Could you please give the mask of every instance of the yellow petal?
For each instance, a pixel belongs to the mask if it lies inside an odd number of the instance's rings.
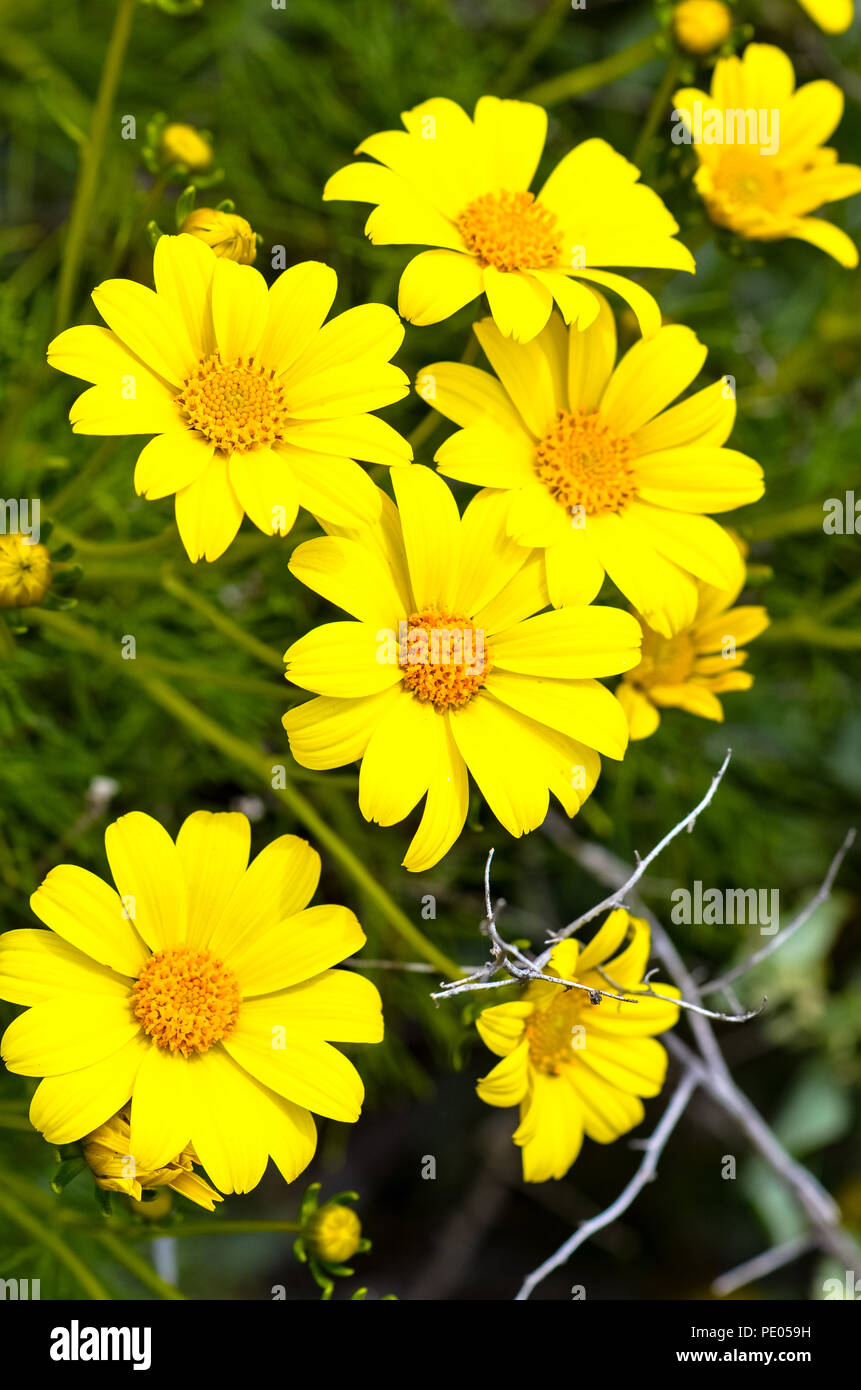
[[[345,1056],[327,1042],[299,1033],[287,1033],[282,1045],[273,1042],[270,1019],[275,1020],[273,1027],[283,1027],[283,1020],[276,1020],[275,1009],[262,1021],[249,1014],[241,1015],[238,1025],[224,1043],[225,1050],[236,1063],[270,1090],[295,1104],[332,1119],[353,1122],[359,1118],[365,1089],[357,1070]]]
[[[339,525],[352,526],[363,523],[374,524],[380,516],[380,494],[363,468],[349,458],[328,455],[287,444],[279,444],[277,453],[287,462],[298,487],[299,503],[317,518]]]
[[[292,574],[304,584],[359,620],[378,629],[387,628],[397,637],[397,623],[405,617],[402,600],[390,571],[381,558],[357,541],[336,537],[326,537],[305,542],[294,550],[288,566]]]
[[[401,681],[401,672],[396,660],[391,634],[366,623],[350,622],[333,622],[313,629],[291,646],[285,654],[288,679],[295,684],[319,694],[351,698],[375,694]]]
[[[212,280],[217,258],[211,248],[198,237],[187,234],[177,236],[163,235],[157,241],[154,254],[154,281],[159,298],[165,301],[182,321],[193,353],[198,357],[210,355],[216,346],[212,320],[211,295]]]
[[[377,724],[366,748],[362,762],[359,783],[359,809],[366,820],[386,826],[393,825],[407,816],[427,790],[429,774],[424,759],[415,752],[434,737],[433,723],[442,717],[430,703],[419,701],[403,690],[401,695]]]
[[[214,922],[218,921],[230,896],[241,881],[247,867],[250,848],[250,824],[246,816],[238,813],[212,813],[202,810],[193,813],[184,821],[177,836],[176,847],[187,887],[188,901],[188,921],[185,944],[194,949],[203,949],[208,945]]]
[[[64,865],[53,868],[30,899],[30,906],[36,916],[59,936],[92,959],[124,976],[136,977],[149,955],[135,929],[131,913],[125,913],[120,897],[101,878],[78,866]]]
[[[285,453],[266,448],[258,448],[230,456],[228,468],[230,484],[238,502],[257,528],[267,535],[287,535],[294,524],[299,506],[300,487]]]
[[[665,449],[638,459],[635,465],[638,495],[645,501],[675,511],[699,513],[727,511],[758,500],[764,492],[763,470],[754,460],[734,450],[700,445],[686,445],[681,447]]]
[[[283,1027],[289,1036],[304,1035],[330,1042],[376,1043],[381,1041],[384,1033],[380,994],[376,987],[365,977],[350,969],[334,969],[324,971],[310,980],[261,999],[248,1000],[243,1003],[243,1019],[258,1021],[273,1038],[272,1026]]]
[[[534,276],[527,272],[513,271],[501,271],[490,265],[484,269],[484,288],[495,324],[505,337],[511,337],[517,342],[527,343],[536,337],[545,326],[553,307],[553,299],[549,290]]]
[[[410,462],[413,456],[411,446],[399,433],[379,417],[367,413],[335,419],[295,421],[285,429],[284,440],[302,449],[391,466],[396,466]]]
[[[525,1097],[529,1081],[529,1054],[527,1041],[524,1039],[485,1076],[478,1081],[476,1090],[479,1098],[487,1104],[497,1107],[506,1108],[520,1103]]]
[[[216,956],[228,959],[247,941],[253,940],[269,928],[302,911],[315,893],[321,873],[321,861],[318,852],[305,840],[294,835],[284,835],[269,843],[254,859],[233,885],[229,895],[224,895],[219,911],[210,918],[207,946]]]
[[[492,320],[484,319],[474,325],[474,330],[483,350],[528,429],[535,438],[542,438],[554,423],[557,412],[566,403],[558,397],[557,376],[545,350],[544,342],[517,343],[506,337]]]
[[[466,767],[452,736],[448,719],[440,718],[432,725],[433,737],[421,751],[428,771],[428,791],[421,821],[402,862],[409,872],[422,872],[437,863],[457,839],[465,823],[468,807],[468,780]]]
[[[118,1051],[141,1030],[141,1024],[133,1015],[131,994],[129,990],[125,997],[112,997],[101,993],[57,996],[29,1008],[11,1023],[3,1036],[0,1054],[9,1071],[26,1076],[45,1076],[72,1072],[93,1064]]]
[[[284,271],[269,289],[266,324],[257,349],[258,359],[279,373],[285,372],[311,343],[323,324],[334,300],[337,288],[337,276],[332,268],[318,261],[308,261],[296,265]]]
[[[129,1147],[138,1171],[157,1169],[180,1155],[189,1142],[191,1130],[191,1088],[196,1071],[182,1055],[151,1043],[136,1075],[131,1110],[131,1129]]]
[[[637,741],[649,736],[658,728],[660,721],[660,714],[645,692],[627,681],[623,681],[616,690],[616,695],[625,712],[628,721],[631,741]]]
[[[143,285],[128,280],[113,279],[101,283],[92,293],[93,302],[104,320],[126,347],[155,372],[175,387],[180,387],[198,360],[182,318],[169,301]]]
[[[129,1100],[139,1068],[151,1045],[140,1032],[121,1048],[93,1064],[73,1072],[45,1078],[37,1088],[30,1105],[30,1120],[36,1130],[41,1131],[48,1142],[59,1145],[73,1142],[92,1132],[118,1112]]]
[[[61,995],[103,994],[116,998],[127,998],[131,980],[99,964],[54,933],[36,929],[21,929],[7,932],[0,936],[0,998],[14,1004],[33,1005]]]
[[[476,1020],[476,1028],[485,1045],[498,1056],[508,1056],[521,1041],[527,1020],[533,1012],[534,1004],[523,1000],[483,1009]]]
[[[301,766],[318,770],[343,766],[362,757],[371,735],[377,723],[400,694],[400,684],[394,684],[382,692],[367,697],[348,699],[323,697],[305,702],[286,713],[282,721],[289,738],[292,755]]]
[[[493,96],[482,96],[476,104],[474,120],[477,133],[490,162],[493,185],[512,191],[527,190],[536,171],[543,150],[547,129],[547,112],[542,106],[522,101],[502,100]]]
[[[481,294],[484,288],[483,272],[474,258],[445,248],[421,252],[408,263],[401,277],[399,290],[398,311],[403,318],[417,325],[425,325],[438,322],[449,317]]]
[[[692,330],[677,324],[664,327],[652,338],[635,343],[618,364],[601,399],[601,414],[618,434],[630,434],[657,415],[690,385],[701,369],[707,355],[707,349],[697,339]]]
[[[497,425],[507,433],[512,429],[522,428],[522,422],[502,384],[488,372],[462,363],[441,362],[429,365],[418,373],[415,385],[418,393],[426,403],[460,426],[485,425]]]
[[[243,997],[272,993],[309,979],[352,955],[365,944],[365,935],[356,917],[349,909],[340,906],[320,905],[304,910],[272,925],[253,936],[247,936],[237,945],[231,945],[228,963],[238,978]]]
[[[568,680],[546,679],[504,671],[491,671],[484,687],[511,708],[612,758],[621,759],[626,748],[628,736],[627,721],[614,695],[596,680]]]
[[[219,558],[227,549],[237,534],[245,513],[230,483],[227,458],[217,453],[195,481],[176,493],[175,508],[176,520],[181,539],[192,564],[204,557],[209,563]]]
[[[130,812],[109,825],[105,834],[105,846],[113,878],[128,915],[140,935],[154,952],[185,943],[187,924],[187,888],[181,860],[176,846],[165,829],[154,818],[139,812]]]
[[[457,593],[460,564],[460,522],[457,507],[451,492],[443,480],[430,469],[422,466],[415,466],[397,471],[393,475],[393,485],[398,505],[416,610],[432,607],[450,610]]]
[[[503,670],[554,678],[577,678],[612,675],[636,665],[639,659],[642,636],[640,626],[632,615],[617,609],[589,605],[565,608],[537,615],[493,637],[493,664]]]
[[[135,492],[151,500],[163,498],[184,488],[196,481],[207,467],[214,453],[214,444],[197,431],[184,430],[156,436],[145,446],[138,458],[134,476]]]
[[[212,317],[217,346],[224,360],[247,359],[255,355],[266,325],[268,309],[268,288],[260,272],[250,266],[242,266],[226,257],[216,258],[212,282]]]

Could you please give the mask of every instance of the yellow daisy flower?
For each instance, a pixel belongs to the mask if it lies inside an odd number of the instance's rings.
[[[858,250],[844,231],[825,220],[806,216],[823,205],[861,192],[861,167],[838,164],[835,150],[822,146],[842,120],[844,93],[832,82],[817,79],[795,90],[795,76],[790,57],[774,46],[750,43],[741,59],[734,56],[716,62],[710,95],[695,88],[679,90],[672,99],[693,136],[698,162],[695,184],[712,220],[747,239],[770,241],[792,238],[810,242],[850,269],[858,264]],[[736,119],[744,118],[743,143],[737,140]],[[726,117],[733,114],[732,142],[727,138]],[[722,135],[720,142],[706,143],[712,134]],[[717,112],[714,130],[709,112]],[[698,136],[697,110],[701,117]]]
[[[16,532],[0,535],[0,609],[38,606],[51,588],[53,580],[51,556],[49,551],[44,545],[32,542],[32,538]]]
[[[520,1123],[512,1138],[522,1150],[523,1178],[530,1183],[562,1178],[580,1153],[584,1134],[598,1143],[611,1143],[640,1123],[645,1114],[641,1098],[657,1096],[664,1082],[667,1062],[666,1051],[654,1038],[678,1022],[678,1006],[648,997],[621,1004],[605,997],[593,1004],[586,992],[543,981],[531,981],[521,1000],[483,1009],[475,1024],[487,1048],[503,1059],[477,1084],[479,1098],[496,1107],[520,1106]],[[610,914],[593,940],[586,947],[569,938],[555,946],[546,972],[597,990],[626,992],[642,989],[650,951],[649,925],[620,908]],[[655,993],[679,999],[680,993],[674,986],[649,982]]]
[[[197,1205],[211,1211],[224,1198],[194,1170],[194,1164],[199,1161],[193,1147],[189,1145],[159,1168],[143,1171],[131,1162],[129,1110],[124,1109],[83,1139],[82,1144],[84,1156],[98,1186],[104,1190],[117,1192],[141,1202],[143,1190],[166,1187],[181,1194]]]
[[[336,272],[320,262],[304,262],[285,271],[270,288],[256,269],[219,256],[197,236],[161,236],[154,251],[155,292],[130,280],[110,280],[97,287],[92,297],[108,327],[87,326],[68,329],[50,344],[47,360],[59,370],[94,383],[72,406],[70,417],[75,433],[101,435],[154,434],[136,462],[135,489],[150,500],[176,494],[176,521],[190,560],[215,560],[231,545],[245,513],[265,535],[289,533],[300,505],[334,523],[372,522],[380,515],[376,489],[355,459],[390,465],[410,462],[411,448],[391,426],[367,412],[401,399],[409,389],[406,375],[388,361],[402,342],[404,329],[393,310],[378,303],[352,308],[323,325],[337,290]]]
[[[721,447],[732,430],[736,408],[732,390],[721,380],[669,409],[665,408],[696,379],[707,353],[690,328],[666,325],[651,339],[638,341],[616,365],[616,333],[613,315],[602,298],[598,318],[582,333],[566,329],[557,315],[528,346],[507,341],[489,318],[473,326],[498,379],[476,367],[452,363],[433,364],[418,375],[417,389],[427,402],[461,427],[434,456],[441,472],[449,477],[505,491],[508,500],[507,531],[516,542],[544,549],[550,599],[556,607],[590,602],[600,590],[606,572],[652,626],[667,636],[693,619],[698,597],[693,575],[724,588],[733,582],[739,565],[735,543],[707,513],[725,511],[756,500],[764,492],[760,466],[741,453]]]
[[[844,33],[851,25],[854,17],[854,0],[799,0],[804,9],[823,31],[830,34]]]
[[[313,1112],[342,1121],[357,1120],[364,1093],[359,1073],[331,1042],[378,1042],[383,1032],[378,991],[352,971],[330,969],[362,947],[366,939],[353,913],[341,906],[307,906],[320,878],[320,857],[305,841],[288,834],[273,841],[249,864],[250,824],[243,814],[196,812],[187,818],[174,842],[158,822],[141,813],[126,814],[106,829],[106,852],[117,891],[80,866],[54,868],[30,900],[35,915],[51,930],[19,929],[0,936],[0,998],[30,1007],[5,1030],[0,1053],[9,1071],[42,1079],[31,1102],[30,1121],[53,1144],[68,1144],[98,1129],[131,1100],[130,1152],[139,1171],[162,1169],[191,1145],[212,1182],[224,1193],[255,1188],[271,1156],[288,1183],[308,1165],[316,1146]]]
[[[695,271],[693,256],[673,237],[679,228],[658,195],[638,183],[639,171],[601,139],[584,140],[564,157],[536,195],[529,190],[545,145],[547,112],[535,104],[484,96],[478,101],[473,120],[454,101],[437,97],[401,114],[406,131],[386,131],[369,136],[356,150],[380,162],[351,164],[331,176],[323,198],[376,203],[364,230],[374,244],[418,244],[432,247],[409,262],[400,282],[399,311],[409,321],[423,326],[445,319],[484,292],[501,333],[528,342],[544,327],[555,300],[567,321],[584,327],[597,315],[597,301],[588,286],[597,283],[622,296],[638,315],[644,334],[655,332],[662,320],[655,300],[628,278],[596,268],[622,266]]]
[[[415,466],[392,473],[398,508],[385,498],[381,526],[306,542],[294,551],[289,567],[295,576],[358,620],[325,624],[300,638],[285,654],[289,680],[321,697],[289,711],[284,720],[294,758],[307,768],[335,768],[362,758],[358,802],[364,819],[388,826],[405,818],[427,792],[423,817],[403,862],[413,872],[435,865],[457,839],[467,815],[467,768],[496,817],[516,837],[543,824],[552,790],[568,815],[574,815],[593,788],[600,768],[598,753],[621,759],[626,747],[626,723],[615,697],[595,678],[630,668],[638,661],[639,627],[631,615],[616,609],[580,606],[541,614],[548,602],[542,562],[506,537],[504,495],[486,492],[474,497],[461,519],[450,489],[431,469]]]
[[[666,639],[643,625],[642,661],[635,672],[625,676],[616,692],[628,718],[631,739],[642,739],[654,733],[660,723],[660,708],[675,707],[721,723],[724,717],[720,694],[752,688],[753,676],[742,669],[749,654],[741,646],[757,637],[771,623],[765,607],[752,605],[733,607],[746,578],[743,564],[736,584],[729,592],[700,583],[698,607],[693,623]]]

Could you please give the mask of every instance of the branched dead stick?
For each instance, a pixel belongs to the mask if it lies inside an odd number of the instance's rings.
[[[846,1262],[846,1268],[858,1268],[861,1251],[853,1239],[840,1225],[840,1211],[835,1201],[810,1172],[791,1157],[756,1109],[728,1074],[719,1075],[709,1068],[674,1034],[669,1033],[662,1036],[663,1045],[694,1075],[701,1086],[724,1110],[734,1118],[752,1145],[796,1198],[816,1236],[818,1245]]]
[[[658,1160],[668,1140],[685,1109],[693,1091],[698,1083],[696,1076],[690,1071],[685,1071],[660,1121],[646,1145],[643,1159],[636,1173],[613,1203],[597,1216],[583,1223],[553,1255],[526,1277],[516,1297],[516,1301],[526,1301],[539,1284],[551,1273],[566,1262],[577,1249],[596,1232],[609,1225],[628,1209],[642,1190],[656,1175]]]
[[[677,823],[645,857],[638,860],[635,870],[623,884],[606,898],[549,938],[554,943],[564,939],[571,935],[603,912],[624,904],[626,896],[642,877],[648,867],[683,830],[692,830],[699,816],[712,800],[724,776],[732,755],[732,750],[728,749],[724,759],[707,792],[697,805],[684,819]],[[539,969],[549,958],[549,949],[535,962]]]
[[[762,1012],[767,1002],[765,997],[756,1009],[735,1014],[722,1013],[709,1010],[700,1005],[688,1001],[683,998],[677,999],[656,992],[649,984],[651,977],[657,973],[657,966],[647,972],[643,981],[648,987],[644,989],[630,989],[626,992],[635,998],[625,1002],[636,1002],[636,997],[645,997],[657,999],[714,1020],[736,1023],[747,1022]],[[620,991],[623,987],[613,980],[603,967],[595,966],[596,972],[609,984]]]
[[[843,860],[854,842],[856,835],[855,828],[850,828],[832,861],[822,883],[814,896],[801,912],[779,933],[760,949],[721,976],[700,987],[700,994],[713,993],[726,987],[776,951],[801,927],[806,923],[816,910],[829,896],[835,879]]]
[[[712,1285],[712,1292],[718,1297],[724,1297],[749,1284],[783,1267],[816,1247],[815,1240],[806,1234],[779,1245],[744,1263],[716,1279]]]

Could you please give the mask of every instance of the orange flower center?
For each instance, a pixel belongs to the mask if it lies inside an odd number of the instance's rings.
[[[398,661],[402,671],[404,686],[420,701],[432,703],[438,711],[460,707],[469,702],[484,684],[491,663],[485,651],[484,630],[475,627],[465,618],[433,608],[410,614],[401,636]]]
[[[780,214],[785,196],[784,178],[780,170],[774,168],[771,159],[756,152],[737,148],[725,149],[715,169],[701,168],[696,177],[696,183],[706,202],[712,219],[721,225],[744,232],[748,228],[751,215],[755,213]]]
[[[664,637],[642,623],[643,637],[641,662],[631,676],[632,680],[641,687],[647,689],[656,686],[674,685],[684,683],[692,672],[696,658],[696,653],[691,635],[685,630],[670,638]]]
[[[230,363],[223,362],[219,351],[201,359],[186,379],[175,401],[193,427],[201,432],[219,448],[229,453],[244,452],[261,445],[269,445],[283,437],[289,414],[282,390],[273,371],[240,358]]]
[[[470,203],[457,219],[457,224],[468,250],[486,266],[492,266],[503,271],[549,267],[558,263],[561,256],[562,234],[555,213],[538,203],[531,192],[502,192],[483,194]]]
[[[135,1005],[135,1015],[158,1046],[187,1057],[194,1052],[202,1053],[233,1031],[239,1015],[240,993],[236,978],[220,959],[213,958],[209,952],[177,947],[154,953],[140,971],[132,993]]]
[[[581,990],[561,990],[548,1007],[535,1009],[525,1025],[531,1064],[538,1070],[549,1075],[558,1075],[563,1067],[575,1060],[576,1050],[582,1047],[582,1016],[585,1008],[590,1008],[589,996]]]
[[[632,464],[633,448],[630,437],[616,434],[602,419],[599,413],[571,412],[560,410],[551,429],[538,443],[534,463],[535,472],[554,498],[567,510],[581,506],[587,514],[622,511],[635,495],[634,470]]]

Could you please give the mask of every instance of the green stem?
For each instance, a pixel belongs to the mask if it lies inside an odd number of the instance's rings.
[[[243,649],[258,660],[283,674],[284,670],[283,658],[276,651],[253,637],[228,616],[174,576],[169,570],[164,570],[161,577],[162,586],[166,592],[196,612],[232,643]]]
[[[807,615],[801,615],[794,619],[783,623],[775,624],[760,635],[760,640],[773,644],[800,643],[836,650],[854,650],[861,649],[861,629],[837,628],[826,627]]]
[[[507,96],[517,89],[532,67],[535,61],[555,37],[571,10],[570,0],[551,0],[537,22],[532,23],[525,38],[493,87],[498,96]]]
[[[249,770],[266,785],[332,856],[380,911],[383,917],[408,946],[450,978],[459,978],[463,971],[419,931],[353,851],[340,838],[302,793],[290,784],[283,788],[271,787],[271,757],[259,754],[243,740],[232,734],[157,677],[147,675],[137,662],[124,662],[99,634],[73,620],[67,613],[34,608],[31,615],[34,622],[62,634],[100,659],[122,667],[138,682],[154,702],[169,712],[201,739],[216,748],[232,761]]]
[[[746,519],[744,523],[744,533],[746,538],[757,540],[773,540],[807,531],[821,529],[824,517],[822,502],[806,504],[774,515]]]
[[[114,1234],[107,1232],[99,1232],[96,1236],[97,1240],[117,1262],[121,1264],[143,1284],[160,1298],[167,1301],[186,1301],[185,1296],[174,1286],[161,1279],[151,1265],[134,1250],[130,1249]]]
[[[99,168],[109,122],[132,25],[135,0],[119,0],[103,67],[88,141],[81,163],[68,226],[61,267],[54,329],[58,331],[67,325],[86,238],[97,185]]]
[[[132,558],[165,548],[175,542],[176,531],[173,522],[159,533],[140,540],[124,542],[111,542],[93,541],[82,538],[65,526],[58,523],[55,527],[55,535],[60,542],[73,544],[78,555],[83,561],[89,556],[100,559]]]
[[[521,95],[521,99],[549,106],[566,99],[582,96],[606,85],[634,71],[657,57],[659,52],[658,43],[661,34],[655,33],[608,57],[548,80],[533,87]]]
[[[667,108],[677,82],[681,64],[680,54],[672,52],[665,73],[651,103],[637,139],[631,159],[634,165],[641,169],[648,155],[650,143]]]
[[[101,1283],[78,1256],[57,1233],[44,1224],[26,1207],[5,1191],[0,1190],[0,1208],[12,1221],[54,1255],[69,1271],[91,1299],[98,1301],[110,1301],[110,1295]]]

